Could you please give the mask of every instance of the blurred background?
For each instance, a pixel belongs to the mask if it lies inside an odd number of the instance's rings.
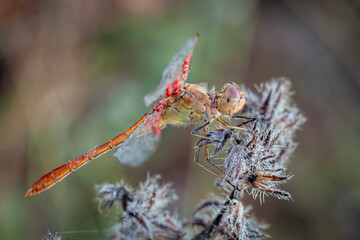
[[[112,224],[97,212],[94,185],[106,182],[114,183],[122,179],[134,186],[145,179],[147,173],[160,173],[166,182],[172,182],[179,196],[178,207],[180,216],[189,217],[195,206],[211,192],[216,192],[214,177],[193,163],[193,147],[195,140],[189,135],[194,126],[186,128],[169,127],[164,131],[159,149],[146,164],[136,168],[121,166],[110,153],[92,162],[50,190],[31,198],[23,197],[27,190],[40,176],[124,131],[149,110],[143,106],[143,96],[158,85],[163,69],[173,55],[187,39],[197,31],[201,35],[195,50],[188,82],[193,83],[205,82],[219,89],[229,80],[252,87],[273,77],[286,76],[292,80],[295,100],[308,119],[296,139],[299,144],[288,169],[296,176],[284,188],[292,194],[294,202],[287,202],[268,197],[263,205],[247,196],[245,202],[252,205],[257,219],[271,224],[267,232],[275,239],[360,239],[360,93],[360,4],[357,0],[317,1],[276,0],[256,1],[222,1],[110,0],[106,1],[98,0],[2,0],[0,7],[0,239],[40,239],[49,230],[63,232],[63,239],[103,239],[105,235],[101,230]]]

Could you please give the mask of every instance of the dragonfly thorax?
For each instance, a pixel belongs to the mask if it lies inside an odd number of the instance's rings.
[[[185,84],[182,93],[174,98],[169,96],[168,104],[165,105],[161,117],[164,123],[187,123],[195,121],[204,120],[208,119],[210,113],[212,102],[208,95],[207,89],[199,85],[191,84]]]
[[[162,121],[164,123],[186,123],[196,121],[207,121],[214,118],[215,116],[224,115],[232,115],[236,113],[241,109],[242,109],[245,103],[245,94],[240,91],[240,87],[236,84],[232,82],[227,83],[219,94],[214,91],[208,92],[206,88],[195,84],[185,84],[182,94],[174,98],[169,96],[169,102],[164,106],[164,110],[161,115]]]

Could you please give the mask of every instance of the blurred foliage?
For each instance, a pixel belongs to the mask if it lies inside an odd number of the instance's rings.
[[[248,200],[253,205],[257,218],[272,224],[269,233],[277,239],[354,239],[359,237],[360,201],[359,155],[360,129],[359,125],[360,51],[358,45],[360,38],[360,5],[355,0],[309,1],[282,0],[250,1],[220,1],[112,0],[108,1],[94,0],[53,0],[47,1],[5,0],[0,2],[0,149],[1,159],[0,180],[0,239],[39,239],[49,230],[63,232],[63,239],[102,239],[102,229],[110,225],[97,212],[93,186],[98,183],[124,180],[136,186],[140,180],[144,180],[148,171],[161,174],[166,181],[172,181],[179,196],[180,215],[187,216],[193,211],[196,204],[214,189],[212,176],[193,164],[193,141],[189,133],[192,128],[169,128],[164,131],[162,144],[152,158],[141,167],[133,168],[121,166],[108,154],[94,161],[49,191],[26,200],[24,193],[39,176],[115,136],[127,128],[148,110],[143,105],[143,96],[158,84],[163,69],[171,57],[189,36],[196,32],[200,32],[200,39],[194,53],[189,79],[191,83],[205,82],[220,89],[226,81],[234,81],[250,87],[278,76],[285,76],[291,78],[296,92],[295,98],[308,120],[297,139],[300,144],[290,165],[290,169],[295,176],[287,186],[295,202],[278,201],[268,198],[265,204]]]

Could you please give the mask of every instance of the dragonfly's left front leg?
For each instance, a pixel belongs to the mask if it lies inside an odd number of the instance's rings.
[[[242,127],[246,124],[254,121],[258,119],[254,118],[248,118],[251,119],[237,126],[232,126],[223,120],[218,117],[214,118],[216,119],[218,123],[225,127],[229,129],[241,130],[249,132],[251,131],[247,130],[249,129]],[[232,116],[227,116],[227,117],[232,119],[241,118],[247,118],[245,117],[238,116],[240,117]]]
[[[192,135],[201,139],[213,140],[214,141],[215,139],[211,137],[206,136],[198,134],[199,131],[203,129],[205,129],[205,132],[207,132],[208,128],[209,123],[210,125],[210,121],[207,121],[205,124],[197,128],[191,132]]]
[[[253,118],[242,116],[226,116],[230,119],[244,119],[248,120],[244,122],[237,126],[237,127],[241,127],[247,124],[257,120],[257,118]]]

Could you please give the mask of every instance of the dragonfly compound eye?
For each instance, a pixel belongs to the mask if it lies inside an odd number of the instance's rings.
[[[245,95],[244,93],[240,91],[240,87],[235,83],[231,82],[228,82],[224,87],[219,95],[218,102],[218,110],[221,114],[230,115],[237,113],[238,111],[242,109],[245,103]]]

